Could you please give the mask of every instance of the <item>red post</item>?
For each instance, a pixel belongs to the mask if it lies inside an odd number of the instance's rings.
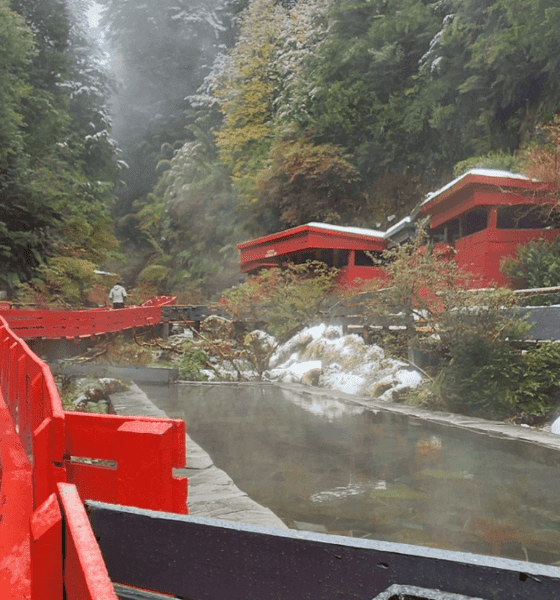
[[[66,593],[66,600],[118,600],[111,582],[98,545],[90,525],[85,509],[74,485],[63,483],[58,483],[58,494],[62,508],[65,524],[64,584]]]
[[[125,505],[164,511],[173,511],[173,480],[172,476],[173,460],[173,430],[172,423],[136,421],[130,421],[120,426],[118,430],[117,443],[118,461],[117,484],[117,503]]]
[[[62,533],[62,516],[56,496],[53,492],[33,514],[30,525],[31,533],[32,595],[33,600],[61,600],[63,596]]]
[[[34,506],[37,507],[45,501],[54,490],[54,484],[52,474],[52,419],[44,419],[40,426],[33,433],[32,440],[34,463],[33,473],[34,489]]]

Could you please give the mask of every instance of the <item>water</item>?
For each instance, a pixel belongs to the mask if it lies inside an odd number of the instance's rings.
[[[227,472],[241,490],[279,516],[290,527],[328,533],[415,544],[550,564],[560,561],[560,485],[557,467],[529,460],[514,445],[473,434],[461,434],[388,413],[377,411],[321,395],[301,394],[271,386],[197,386],[180,384],[166,388],[144,387],[150,398],[171,417],[185,419],[189,435],[209,453],[216,465]]]

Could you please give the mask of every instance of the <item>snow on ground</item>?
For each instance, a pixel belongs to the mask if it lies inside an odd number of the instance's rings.
[[[349,394],[367,396],[381,400],[393,400],[398,393],[418,386],[422,380],[421,374],[407,363],[390,358],[379,346],[368,346],[360,336],[354,334],[342,335],[342,327],[319,325],[311,328],[306,328],[276,350],[270,361],[270,369],[263,374],[267,380],[288,383],[301,383],[344,392]]]

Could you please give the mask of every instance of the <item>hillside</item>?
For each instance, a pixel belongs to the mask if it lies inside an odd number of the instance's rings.
[[[87,37],[82,0],[56,0],[56,13],[36,6],[31,0],[0,1],[3,16],[0,37],[6,50],[0,56],[1,98],[0,139],[0,250],[11,265],[0,278],[11,293],[35,276],[34,294],[83,297],[93,265],[120,273],[130,288],[180,294],[183,301],[195,302],[214,295],[238,281],[236,242],[311,221],[385,229],[388,217],[402,217],[428,193],[450,180],[459,170],[479,165],[533,173],[555,155],[558,138],[560,11],[553,0],[336,0],[212,0],[121,3],[101,0],[97,43]],[[109,254],[117,249],[113,234],[120,240],[121,254]],[[35,68],[24,69],[30,59]]]

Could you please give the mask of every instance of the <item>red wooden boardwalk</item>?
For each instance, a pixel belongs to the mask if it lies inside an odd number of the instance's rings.
[[[97,600],[117,600],[83,505],[84,499],[95,499],[112,503],[187,514],[187,480],[173,477],[173,469],[185,467],[185,424],[182,420],[74,413],[64,411],[49,367],[33,353],[22,338],[42,337],[52,339],[84,337],[161,323],[161,306],[173,303],[173,298],[156,298],[142,306],[117,310],[107,309],[76,311],[37,311],[6,309],[0,311],[0,598],[43,600]]]
[[[4,317],[13,332],[23,339],[43,338],[48,339],[64,339],[83,338],[130,329],[160,324],[162,320],[162,307],[175,305],[175,297],[159,296],[151,299],[140,306],[133,306],[117,310],[110,308],[103,308],[80,310],[56,310],[40,309],[34,310],[17,308],[13,308],[7,303],[0,303],[0,316]]]

